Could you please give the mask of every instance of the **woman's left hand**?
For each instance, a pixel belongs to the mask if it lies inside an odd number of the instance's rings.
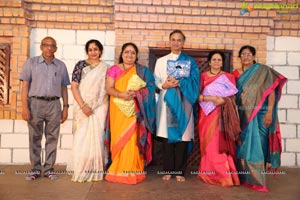
[[[265,114],[264,119],[264,125],[267,129],[272,123],[272,112],[269,112],[269,111]]]

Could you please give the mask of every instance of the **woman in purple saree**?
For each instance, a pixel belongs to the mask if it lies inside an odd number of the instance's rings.
[[[255,57],[256,51],[254,47],[250,46],[244,46],[239,50],[239,55],[242,64],[242,68],[234,71],[233,73],[237,80],[237,87],[239,91],[236,96],[236,102],[239,108],[240,124],[242,131],[239,144],[237,147],[238,169],[241,184],[252,189],[263,192],[268,192],[265,175],[267,170],[276,170],[280,165],[281,143],[281,138],[277,113],[278,103],[281,95],[281,91],[283,86],[287,80],[286,78],[268,66],[255,62]]]

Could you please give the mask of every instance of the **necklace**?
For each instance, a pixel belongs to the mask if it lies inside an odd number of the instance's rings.
[[[91,64],[92,69],[93,68],[96,67],[99,63],[100,62]]]
[[[212,72],[210,68],[209,72],[213,75],[217,75],[220,74],[222,70],[218,71],[220,72],[214,73]]]
[[[91,67],[92,68],[96,67],[100,62],[101,61],[97,61],[95,62],[94,60],[94,62],[90,60],[87,60],[87,63],[89,63]]]

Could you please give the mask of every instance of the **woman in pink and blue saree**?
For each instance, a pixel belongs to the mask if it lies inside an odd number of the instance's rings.
[[[242,185],[261,192],[268,192],[265,175],[267,170],[271,170],[274,174],[280,165],[281,145],[281,138],[277,113],[278,105],[281,95],[281,90],[287,79],[276,71],[268,66],[255,62],[256,49],[251,46],[243,46],[238,53],[243,67],[234,71],[233,73],[237,80],[237,87],[239,91],[236,96],[236,102],[237,102],[240,119],[240,124],[242,131],[239,144],[237,147],[238,169],[240,180]]]

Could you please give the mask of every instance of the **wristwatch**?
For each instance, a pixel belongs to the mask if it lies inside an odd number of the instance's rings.
[[[64,104],[63,107],[69,108],[69,104]]]

